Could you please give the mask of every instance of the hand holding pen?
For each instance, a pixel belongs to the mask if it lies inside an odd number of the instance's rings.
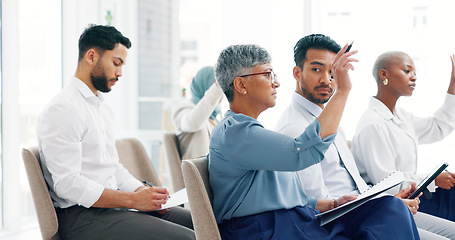
[[[159,187],[155,186],[149,186],[153,184],[149,183],[148,182],[147,186],[140,187],[136,190],[132,196],[130,208],[136,209],[143,212],[152,211],[156,210],[161,209],[162,205],[167,203],[168,199],[169,193],[166,188]]]
[[[153,187],[153,184],[150,182],[146,180],[142,180],[142,183],[146,185],[146,186]],[[164,214],[167,213],[170,209],[163,209],[156,211],[160,214]],[[170,198],[171,198],[169,194],[167,197]]]
[[[152,183],[146,180],[142,180],[142,183],[147,186],[152,187],[154,187]],[[168,198],[171,198],[169,195]]]
[[[354,41],[353,40],[346,50],[345,53],[349,52],[352,47]]]
[[[354,58],[351,58],[351,56],[357,53],[357,50],[351,51],[350,50],[352,47],[353,41],[350,45],[346,44],[336,55],[331,67],[333,77],[336,81],[338,91],[342,90],[351,91],[352,86],[348,72],[350,70],[354,70],[353,62],[358,62],[358,60]]]
[[[152,187],[153,187],[153,184],[150,182],[146,180],[142,180],[142,183],[147,186]]]
[[[354,41],[352,41],[351,44],[350,43],[345,51],[345,53],[349,52],[352,47]],[[330,81],[334,80],[333,79],[333,75],[331,75]]]

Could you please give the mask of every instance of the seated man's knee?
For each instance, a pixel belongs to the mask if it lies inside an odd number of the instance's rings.
[[[402,211],[409,212],[409,210],[406,204],[400,199],[396,197],[392,196],[386,196],[379,198],[381,207],[383,208],[387,208],[394,209],[398,211]]]

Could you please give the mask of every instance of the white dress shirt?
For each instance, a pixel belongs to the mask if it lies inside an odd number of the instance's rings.
[[[452,132],[455,126],[455,95],[447,94],[443,105],[440,109],[436,111],[432,117],[420,118],[413,115],[399,108],[395,109],[394,114],[380,101],[374,97],[370,97],[369,107],[360,119],[352,143],[352,152],[362,177],[369,183],[376,183],[396,170],[400,170],[404,172],[406,181],[401,186],[401,188],[395,188],[388,192],[394,194],[403,188],[407,187],[414,181],[419,183],[427,174],[416,174],[418,160],[417,151],[418,144],[424,144],[436,142],[442,139]],[[434,182],[429,187],[429,191],[434,191],[435,187]],[[436,164],[441,160],[435,159],[431,159]]]
[[[92,206],[99,198],[105,188],[133,192],[142,184],[136,179],[119,163],[119,159],[115,145],[114,128],[114,121],[112,112],[103,100],[102,93],[98,92],[96,96],[85,83],[74,77],[68,85],[52,99],[39,118],[37,126],[37,133],[42,167],[45,178],[50,188],[50,193],[56,207],[66,208],[77,204],[88,208]]]
[[[357,194],[369,188],[360,175],[353,156],[347,145],[344,133],[339,127],[334,143],[329,148],[325,154],[325,159],[321,162],[298,172],[298,175],[303,186],[305,193],[309,196],[322,199],[334,199],[346,195],[350,195]],[[294,93],[291,105],[283,114],[279,121],[276,129],[282,133],[295,137],[297,133],[301,132],[323,111],[320,107],[298,94]],[[450,239],[454,234],[452,229],[455,223],[423,213],[417,212],[414,216],[416,224],[419,229],[419,233],[423,239],[434,239],[440,236],[444,236]]]
[[[358,194],[369,188],[358,172],[354,159],[348,147],[343,131],[339,127],[335,140],[331,145],[325,154],[325,158],[321,163],[316,164],[298,172],[298,175],[303,186],[305,193],[312,197],[326,199],[334,199],[346,195]],[[295,138],[311,123],[321,114],[322,110],[320,107],[295,92],[294,91],[291,105],[285,111],[278,122],[276,129],[279,132]]]

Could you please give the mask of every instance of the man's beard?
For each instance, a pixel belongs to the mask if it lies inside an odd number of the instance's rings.
[[[108,86],[108,81],[109,81],[105,75],[104,69],[102,65],[98,62],[94,69],[93,70],[90,75],[91,79],[93,85],[97,90],[105,93],[110,91],[111,90]],[[114,80],[118,80],[116,79],[111,79]]]
[[[109,89],[107,84],[108,82],[107,78],[104,76],[97,77],[92,74],[91,73],[91,78],[93,86],[98,90],[102,92],[108,92],[112,89]]]
[[[333,94],[334,93],[332,88],[330,87],[326,86],[329,88],[330,88],[331,92],[330,96],[326,99],[322,99],[318,98],[311,92],[307,91],[307,89],[303,86],[302,85],[301,90],[302,92],[305,97],[309,100],[314,103],[320,104],[324,104],[328,102]],[[324,86],[318,86],[313,89],[315,90],[321,87],[326,87]]]

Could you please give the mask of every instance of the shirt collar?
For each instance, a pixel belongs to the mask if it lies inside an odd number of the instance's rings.
[[[72,77],[70,84],[73,87],[78,91],[79,91],[84,98],[89,99],[95,97],[102,101],[104,98],[103,94],[99,91],[97,92],[98,96],[95,95],[91,90],[83,81],[76,77]]]
[[[368,107],[379,114],[384,120],[391,120],[397,123],[401,123],[403,121],[399,119],[402,118],[404,118],[404,116],[401,116],[398,112],[397,108],[394,109],[395,115],[391,112],[390,111],[385,104],[380,101],[376,98],[375,97],[371,97],[370,100]]]
[[[249,118],[256,120],[256,119],[253,118],[242,113],[236,113],[230,110],[226,110],[228,111],[225,113],[225,118],[230,117],[236,115],[242,115]]]
[[[292,101],[294,105],[295,104],[300,108],[306,109],[309,112],[314,116],[317,117],[321,114],[323,109],[317,105],[301,95],[296,92],[294,92],[292,97]]]

